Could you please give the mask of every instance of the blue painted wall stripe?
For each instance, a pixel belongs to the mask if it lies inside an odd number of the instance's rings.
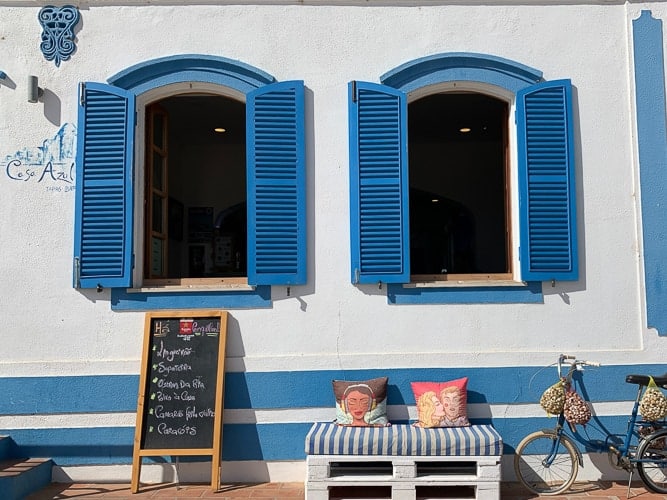
[[[7,430],[0,430],[0,434],[9,432],[16,444],[16,452],[21,456],[52,458],[57,465],[118,464],[128,464],[132,462],[134,427],[107,427],[103,428],[78,428]],[[305,460],[305,439],[311,423],[284,423],[280,424],[235,424],[223,426],[223,461],[278,460]],[[512,454],[517,444],[529,433],[554,426],[555,418],[543,417],[499,419],[473,419],[472,424],[491,423],[503,438],[505,454]],[[627,423],[627,416],[596,417],[586,426],[585,431],[591,439],[604,439],[603,428],[619,435],[623,433]],[[169,462],[173,457],[150,457],[145,459],[145,463]]]
[[[667,204],[667,194],[664,188],[667,183],[667,134],[663,44],[662,21],[653,19],[650,11],[643,10],[640,17],[633,21],[633,33],[639,161],[643,234],[643,247],[648,327],[657,328],[659,335],[667,335],[667,288],[664,284],[664,279],[667,272],[667,226],[664,222],[665,218],[664,209]]]
[[[225,409],[276,409],[333,407],[332,379],[361,380],[382,376],[389,376],[388,405],[414,405],[410,384],[413,381],[445,381],[468,376],[469,403],[508,404],[537,403],[543,390],[557,380],[555,367],[517,367],[477,368],[430,368],[358,370],[328,370],[316,371],[227,373],[225,381]],[[138,385],[138,375],[55,377],[21,377],[0,379],[0,415],[112,412],[136,412]],[[636,386],[625,384],[625,376],[629,373],[659,375],[667,372],[667,364],[646,365],[619,365],[588,369],[585,374],[582,392],[594,401],[613,401],[634,400]]]

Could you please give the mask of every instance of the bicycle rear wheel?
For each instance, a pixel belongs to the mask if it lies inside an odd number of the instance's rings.
[[[637,468],[641,479],[648,488],[656,493],[667,494],[667,430],[662,430],[648,436],[641,441],[637,453]]]
[[[556,432],[544,431],[539,431],[526,436],[517,446],[514,459],[514,467],[517,478],[526,488],[534,493],[545,495],[555,495],[566,491],[572,484],[577,476],[579,463],[578,454],[573,443],[565,436],[557,436]]]

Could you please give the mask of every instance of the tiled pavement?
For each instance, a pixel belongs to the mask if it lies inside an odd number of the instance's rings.
[[[29,496],[24,500],[89,499],[102,499],[109,500],[134,498],[139,499],[148,498],[162,500],[201,498],[229,499],[231,500],[246,499],[304,500],[304,483],[269,483],[248,485],[244,484],[225,485],[217,492],[213,492],[208,485],[177,485],[171,484],[143,485],[137,494],[131,493],[129,484],[60,484],[54,483],[35,494]],[[555,500],[622,500],[627,498],[628,489],[626,484],[618,482],[577,483],[564,495],[548,497]],[[501,490],[502,500],[527,500],[539,497],[528,492],[516,483],[503,483]],[[647,492],[641,484],[637,482],[631,489],[629,498],[640,500],[667,500],[667,496]],[[355,495],[355,498],[388,498],[375,496]]]

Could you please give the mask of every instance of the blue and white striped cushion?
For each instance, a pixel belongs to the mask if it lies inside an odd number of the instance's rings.
[[[502,438],[491,425],[472,425],[468,427],[438,428],[421,428],[406,424],[395,424],[388,427],[348,427],[329,422],[313,424],[306,437],[305,452],[310,455],[371,455],[418,456],[501,456],[503,447]]]

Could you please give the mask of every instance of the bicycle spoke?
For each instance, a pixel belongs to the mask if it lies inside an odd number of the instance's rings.
[[[665,430],[645,438],[642,442],[638,451],[638,471],[641,478],[648,488],[658,493],[667,493],[667,434]]]
[[[574,450],[569,441],[557,440],[554,434],[538,432],[529,436],[521,442],[517,448],[515,459],[515,472],[519,480],[529,489],[534,492],[544,494],[555,494],[566,490],[575,479],[578,468],[577,458]]]

